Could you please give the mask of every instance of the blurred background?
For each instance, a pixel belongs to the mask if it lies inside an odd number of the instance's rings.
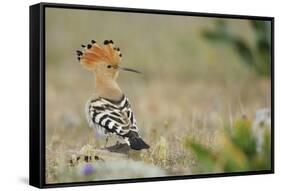
[[[259,170],[267,170],[271,168],[270,147],[271,73],[271,23],[267,21],[259,21],[236,19],[224,19],[201,17],[163,15],[67,9],[46,8],[46,173],[47,183],[71,182],[76,181],[130,178],[228,172],[237,172]],[[84,111],[86,101],[94,92],[94,75],[83,69],[77,60],[75,51],[81,48],[81,44],[88,44],[93,39],[100,43],[107,39],[112,39],[122,52],[122,65],[142,71],[142,75],[124,72],[119,75],[118,82],[121,88],[129,99],[136,116],[141,135],[152,146],[149,151],[136,152],[129,153],[126,159],[118,157],[104,163],[99,161],[71,161],[76,155],[95,156],[95,149],[102,147],[104,143],[103,139],[95,136],[94,131],[88,127]]]

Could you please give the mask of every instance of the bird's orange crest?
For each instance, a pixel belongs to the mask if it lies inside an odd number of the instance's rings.
[[[87,68],[93,68],[96,64],[103,63],[108,63],[112,65],[118,65],[121,63],[121,59],[122,55],[120,51],[120,48],[116,48],[112,40],[105,40],[103,45],[100,45],[93,40],[92,39],[91,44],[86,45],[88,46],[83,45],[81,46],[85,49],[83,51],[77,50],[77,57],[81,64],[85,66]]]

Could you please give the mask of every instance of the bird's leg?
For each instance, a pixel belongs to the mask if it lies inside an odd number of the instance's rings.
[[[116,145],[120,145],[121,144],[118,139],[116,142]]]
[[[108,144],[109,136],[107,134],[106,137],[104,148],[106,148],[107,144]]]

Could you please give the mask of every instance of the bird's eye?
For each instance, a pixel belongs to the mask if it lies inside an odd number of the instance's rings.
[[[107,68],[111,68],[113,66],[109,65],[108,64]]]

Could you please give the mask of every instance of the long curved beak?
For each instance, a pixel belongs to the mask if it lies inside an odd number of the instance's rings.
[[[140,74],[141,74],[141,72],[134,69],[132,69],[124,67],[119,67],[119,69],[125,71],[134,72]]]

